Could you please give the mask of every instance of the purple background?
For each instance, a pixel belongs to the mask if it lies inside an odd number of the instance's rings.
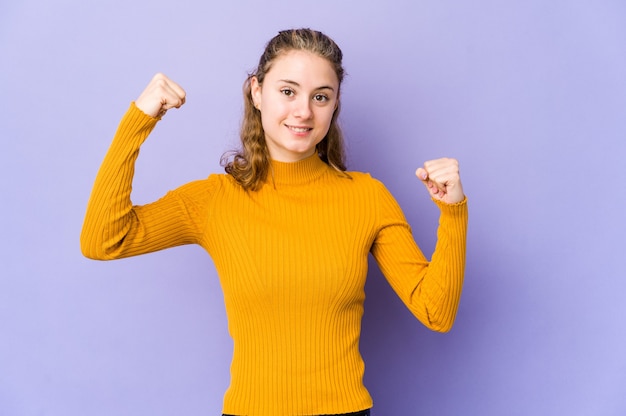
[[[266,41],[280,29],[307,25],[327,32],[342,46],[349,75],[344,86],[342,122],[348,139],[350,169],[369,171],[384,182],[400,202],[425,253],[433,251],[438,213],[412,172],[426,159],[448,155],[459,158],[470,210],[466,281],[457,323],[449,335],[430,333],[402,306],[372,262],[361,347],[367,366],[365,381],[375,400],[374,415],[623,415],[626,411],[625,205],[626,201],[626,4],[622,1],[369,1],[264,2],[246,1],[109,1],[105,2],[24,0],[0,3],[0,133],[1,143],[0,416],[218,415],[228,379],[231,350],[221,292],[210,258],[197,245],[115,262],[95,262],[82,258],[77,241],[92,182],[121,116],[156,71],[164,71],[189,92],[185,108],[167,115],[142,150],[135,181],[134,202],[146,203],[179,185],[219,170],[219,156],[236,143],[241,110],[241,85],[247,71],[255,65]]]

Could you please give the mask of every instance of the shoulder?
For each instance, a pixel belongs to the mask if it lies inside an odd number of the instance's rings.
[[[207,177],[203,179],[194,180],[187,183],[178,188],[173,192],[184,193],[190,193],[211,191],[221,186],[221,181],[218,174],[212,174]]]
[[[201,179],[191,181],[177,188],[170,192],[182,198],[189,199],[198,202],[202,201],[206,202],[213,198],[225,189],[233,186],[230,182],[225,174],[210,174],[207,178]]]
[[[332,189],[344,198],[349,195],[365,204],[372,209],[380,208],[381,204],[385,205],[389,200],[394,201],[393,197],[384,184],[384,183],[367,172],[357,171],[348,171],[341,173],[335,172]]]
[[[368,204],[375,209],[384,217],[390,217],[404,221],[404,215],[401,208],[393,195],[382,181],[372,176],[370,173],[354,171],[347,173],[352,177],[356,188],[360,189],[363,194],[367,196]]]
[[[374,192],[388,192],[386,186],[378,179],[374,177],[368,172],[354,171],[347,171],[346,174],[351,178],[351,182],[356,186],[364,189],[368,189]]]
[[[227,206],[236,200],[240,200],[247,197],[246,191],[233,179],[231,175],[214,173],[203,179],[194,180],[186,183],[179,187],[168,192],[165,198],[173,198],[179,201],[189,209],[200,212],[216,209],[218,207]]]

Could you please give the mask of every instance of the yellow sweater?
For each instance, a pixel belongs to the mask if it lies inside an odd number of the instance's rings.
[[[394,199],[382,184],[365,173],[350,172],[351,179],[336,172],[315,155],[297,163],[272,162],[272,175],[260,191],[246,192],[227,174],[215,174],[172,191],[156,202],[142,206],[133,206],[130,197],[135,162],[141,145],[158,122],[131,105],[119,127],[97,177],[89,203],[81,237],[81,247],[86,257],[105,260],[137,255],[183,244],[199,244],[211,255],[220,277],[234,347],[230,386],[225,395],[223,413],[259,416],[336,414],[356,411],[372,407],[372,400],[362,382],[364,366],[358,347],[363,309],[368,253],[372,253],[392,287],[415,316],[428,327],[438,332],[451,329],[460,298],[464,271],[467,209],[465,201],[455,205],[438,204],[441,212],[437,246],[431,262],[427,261],[415,243],[402,212]]]

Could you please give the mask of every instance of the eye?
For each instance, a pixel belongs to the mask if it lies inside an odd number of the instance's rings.
[[[317,102],[322,103],[326,102],[330,99],[329,98],[327,95],[323,94],[317,94],[313,96],[313,100]]]
[[[283,88],[285,89],[281,89],[281,93],[288,97],[290,97],[294,96],[295,92],[291,89],[287,88]]]

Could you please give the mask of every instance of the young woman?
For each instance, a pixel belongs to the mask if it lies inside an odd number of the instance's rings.
[[[255,72],[249,76],[244,85],[245,112],[241,132],[242,149],[223,161],[226,172],[181,186],[150,205],[133,206],[130,199],[134,167],[140,146],[167,111],[185,104],[185,90],[162,74],[156,75],[124,116],[98,174],[88,206],[81,238],[82,251],[86,257],[105,260],[137,255],[183,244],[200,244],[212,256],[220,278],[234,347],[230,386],[225,395],[223,413],[231,415],[368,415],[373,402],[362,382],[364,366],[358,347],[363,306],[368,253],[372,254],[396,293],[419,320],[435,331],[448,331],[453,324],[460,298],[464,271],[467,209],[456,160],[444,158],[427,162],[415,172],[441,211],[437,246],[430,262],[423,256],[397,203],[382,184],[365,173],[345,171],[342,133],[337,125],[343,76],[342,52],[332,40],[320,32],[302,29],[281,32],[269,42]]]

